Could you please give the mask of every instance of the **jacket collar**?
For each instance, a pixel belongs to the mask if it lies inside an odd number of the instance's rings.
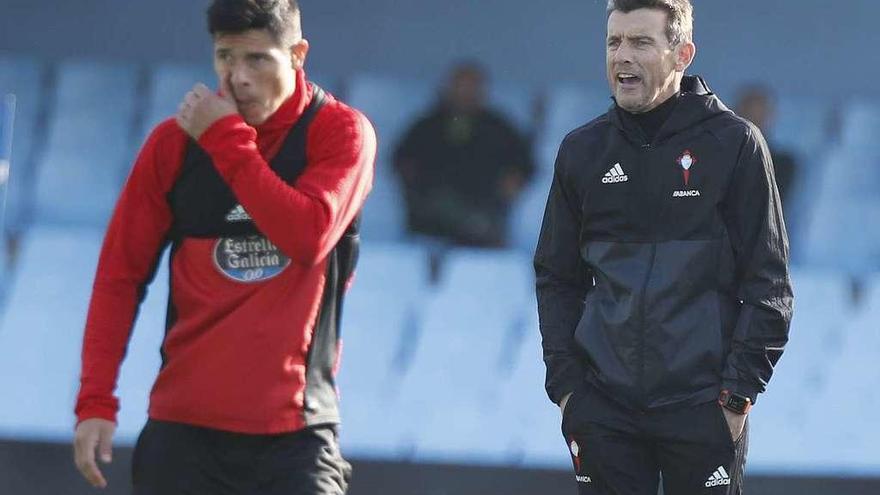
[[[304,70],[300,69],[296,71],[296,84],[294,92],[264,123],[256,126],[258,134],[270,133],[288,129],[299,120],[311,101],[313,94],[313,87],[307,81]]]
[[[646,145],[660,143],[713,117],[730,111],[711,90],[703,78],[699,76],[686,76],[682,79],[680,100],[668,119],[661,127],[653,143],[648,143],[641,129],[633,122],[622,115],[624,111],[618,107],[616,100],[611,106],[607,114],[611,123],[625,134],[632,141],[640,145]]]

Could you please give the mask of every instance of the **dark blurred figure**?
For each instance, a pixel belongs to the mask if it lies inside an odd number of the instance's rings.
[[[484,247],[503,247],[507,241],[508,214],[510,207],[534,172],[530,144],[503,116],[486,106],[487,78],[482,68],[474,63],[463,63],[454,67],[436,107],[420,119],[406,132],[395,153],[394,166],[401,179],[407,207],[408,232],[439,238],[460,245]]]
[[[752,84],[740,90],[734,111],[740,116],[754,123],[762,132],[768,141],[776,176],[777,185],[782,201],[783,208],[785,207],[788,194],[794,181],[797,170],[796,160],[793,154],[775,144],[770,130],[774,122],[775,114],[774,98],[767,87],[757,84]]]

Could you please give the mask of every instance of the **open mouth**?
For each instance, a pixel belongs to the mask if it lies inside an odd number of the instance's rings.
[[[622,72],[617,74],[617,79],[618,83],[625,87],[633,87],[639,84],[642,79],[638,76],[631,73]]]

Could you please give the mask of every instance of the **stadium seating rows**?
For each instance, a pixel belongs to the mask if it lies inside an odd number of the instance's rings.
[[[35,170],[37,178],[35,185],[35,216],[38,223],[75,224],[98,226],[103,225],[110,213],[131,161],[135,142],[137,68],[133,66],[86,62],[68,62],[60,65],[54,93],[54,104],[49,124],[45,152]]]
[[[174,112],[181,95],[199,80],[212,84],[214,77],[209,67],[170,64],[147,68],[82,60],[64,62],[51,66],[32,60],[0,55],[0,93],[15,92],[19,97],[8,210],[8,230],[21,230],[33,222],[99,226],[105,223],[138,145],[151,127]],[[855,272],[880,265],[880,228],[875,224],[853,231],[854,212],[876,212],[880,205],[876,192],[880,186],[880,149],[873,138],[880,130],[880,104],[856,99],[834,107],[826,102],[785,95],[780,101],[774,141],[793,150],[803,159],[794,204],[787,212],[790,225],[795,223],[794,252],[808,263]],[[535,140],[534,152],[540,172],[514,207],[511,222],[511,247],[527,251],[534,247],[556,151],[565,133],[604,111],[611,103],[603,90],[562,83],[542,89],[542,98],[538,98],[538,89],[503,81],[493,85],[489,100]],[[437,86],[428,80],[404,80],[365,73],[346,80],[344,99],[370,116],[380,137],[375,186],[365,211],[364,238],[394,242],[404,239],[402,199],[390,164],[395,144],[408,124],[434,102]],[[830,142],[827,134],[832,110],[841,113],[839,143]],[[842,232],[860,232],[860,236],[843,249],[838,241]],[[331,91],[341,86],[318,74],[315,78]],[[534,114],[537,101],[543,101],[543,119]]]
[[[543,367],[528,257],[516,251],[451,251],[437,285],[428,284],[427,249],[413,244],[366,243],[355,284],[347,299],[343,322],[343,363],[338,382],[341,392],[343,448],[351,455],[391,459],[563,467],[569,462],[560,434],[558,412],[543,393]],[[880,473],[880,458],[875,452],[878,431],[872,426],[880,395],[876,389],[876,357],[880,351],[880,276],[871,281],[863,306],[851,306],[849,279],[834,272],[797,270],[793,277],[798,306],[789,345],[767,394],[761,398],[753,414],[753,470],[824,471],[858,468]],[[61,440],[70,438],[82,331],[101,233],[97,228],[45,226],[29,230],[7,308],[0,320],[0,373],[7,377],[28,377],[7,380],[6,395],[14,406],[0,408],[0,436]],[[122,370],[118,393],[123,400],[118,433],[121,443],[132,443],[144,421],[148,392],[159,366],[167,287],[167,268],[163,264],[143,306]],[[826,422],[818,404],[830,404],[845,421]]]
[[[43,109],[42,91],[46,68],[35,60],[7,57],[0,57],[0,95],[14,94],[16,98],[11,163],[15,164],[15,168],[11,171],[5,216],[6,228],[14,231],[19,229],[24,219],[28,193],[32,188],[34,178],[32,172],[35,149],[38,144],[36,136],[38,118]]]
[[[499,82],[490,99],[533,137],[540,172],[514,209],[511,251],[451,251],[438,284],[429,284],[427,247],[404,240],[401,199],[389,164],[394,145],[408,123],[432,103],[436,91],[429,81],[404,81],[385,76],[361,75],[347,80],[345,99],[370,117],[378,130],[380,146],[375,188],[365,210],[365,244],[358,279],[344,307],[344,364],[339,379],[345,423],[342,437],[345,451],[363,457],[565,467],[569,461],[558,431],[558,410],[546,400],[529,260],[536,239],[558,144],[566,133],[609,107],[605,93],[563,84],[546,92],[543,124],[532,118],[535,89]],[[0,323],[0,371],[8,380],[7,396],[15,406],[0,408],[0,436],[65,439],[70,436],[82,328],[103,227],[139,143],[151,127],[174,112],[180,96],[196,82],[214,80],[208,68],[170,65],[147,69],[135,66],[75,60],[52,66],[0,55],[0,93],[15,92],[19,98],[8,215],[26,234]],[[816,160],[808,183],[804,257],[812,268],[794,272],[798,304],[789,352],[783,357],[769,394],[755,407],[752,469],[817,469],[823,472],[854,465],[880,473],[872,414],[878,405],[876,356],[880,348],[880,278],[872,278],[863,306],[851,307],[849,277],[880,267],[880,223],[864,220],[880,218],[880,152],[870,138],[880,132],[880,109],[866,102],[845,105],[839,144],[825,147],[822,131],[828,108],[819,104],[786,100],[780,105],[779,141]],[[131,443],[142,425],[149,388],[158,368],[165,308],[167,268],[162,267],[141,312],[120,380],[120,440]],[[835,404],[847,420],[825,424],[815,402]],[[316,77],[328,89],[336,87],[329,78]]]

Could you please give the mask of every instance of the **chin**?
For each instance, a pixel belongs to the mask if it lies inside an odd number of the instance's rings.
[[[243,115],[244,120],[248,125],[255,126],[263,124],[268,118],[268,116],[262,116],[264,115],[257,116]]]
[[[622,98],[618,98],[617,101],[619,106],[623,109],[631,113],[637,113],[641,111],[645,107],[644,102],[638,101],[634,101]]]

